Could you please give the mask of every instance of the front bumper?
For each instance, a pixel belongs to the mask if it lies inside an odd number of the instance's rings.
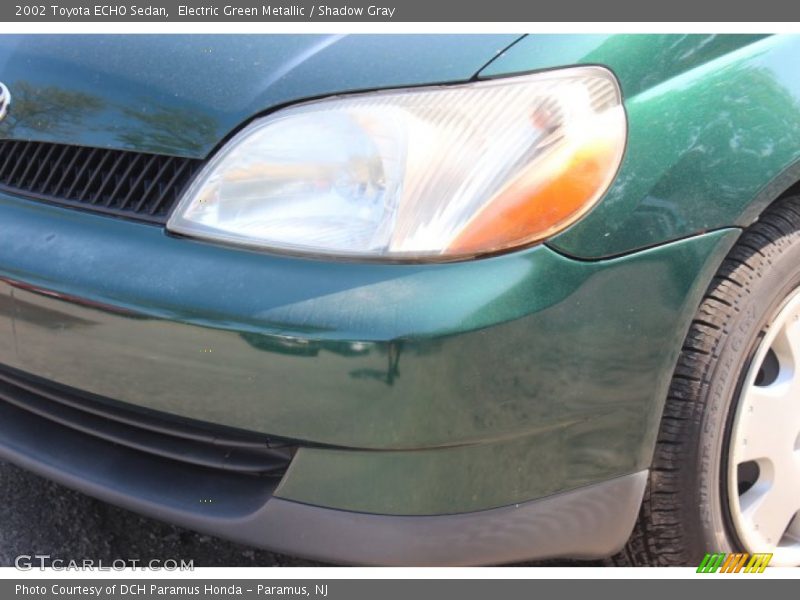
[[[133,452],[65,427],[48,427],[44,438],[40,421],[29,413],[0,402],[0,458],[101,499],[147,515],[243,543],[270,548],[300,556],[343,563],[386,565],[461,565],[503,563],[561,556],[595,558],[609,555],[623,545],[632,528],[645,484],[645,471],[545,499],[501,508],[464,514],[429,516],[385,516],[327,509],[273,497],[274,481],[268,478],[238,477],[224,472],[199,469]]]
[[[0,196],[0,364],[136,406],[292,440],[300,449],[266,505],[313,506],[350,524],[348,513],[416,519],[504,508],[644,471],[649,464],[662,403],[683,337],[706,284],[739,232],[719,231],[614,259],[590,262],[569,259],[544,246],[480,261],[435,265],[383,265],[317,261],[260,254],[168,236],[158,228]],[[112,501],[191,525],[159,504],[133,505],[108,486],[77,485],[92,478],[78,474],[71,483]],[[230,537],[273,547],[277,529],[270,525],[268,539],[254,539],[229,523]],[[30,458],[29,466],[57,479],[52,459]],[[287,533],[276,547],[322,558],[338,558],[292,546]],[[6,446],[5,455],[24,465],[26,452]],[[360,562],[361,556],[337,557]]]
[[[645,471],[537,501],[467,514],[427,516],[387,516],[335,510],[274,498],[274,479],[239,476],[225,471],[202,468],[175,461],[165,461],[78,432],[69,427],[47,426],[43,437],[42,421],[27,411],[0,402],[0,458],[101,499],[164,520],[245,543],[312,558],[343,563],[387,565],[457,565],[506,563],[536,558],[564,556],[592,558],[603,557],[622,547],[631,530],[645,486]]]

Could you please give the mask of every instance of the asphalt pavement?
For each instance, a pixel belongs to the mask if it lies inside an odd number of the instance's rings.
[[[243,546],[143,517],[94,499],[6,463],[0,463],[0,566],[13,566],[17,556],[42,554],[67,561],[89,559],[109,564],[118,559],[138,559],[143,564],[152,560],[194,560],[194,567],[209,566],[318,566],[322,564]]]

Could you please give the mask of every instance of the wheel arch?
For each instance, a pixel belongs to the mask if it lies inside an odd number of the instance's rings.
[[[745,228],[756,222],[762,214],[777,202],[788,196],[800,194],[800,157],[790,164],[779,174],[764,185],[761,189],[745,206],[735,225]]]

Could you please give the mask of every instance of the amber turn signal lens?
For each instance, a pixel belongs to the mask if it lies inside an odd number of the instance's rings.
[[[617,170],[625,143],[624,121],[621,126],[612,126],[586,139],[569,143],[555,154],[539,162],[535,161],[496,195],[464,228],[448,247],[448,252],[460,254],[486,253],[531,244],[545,239],[564,229],[585,215],[596,203],[608,187]],[[624,120],[624,114],[612,118]]]

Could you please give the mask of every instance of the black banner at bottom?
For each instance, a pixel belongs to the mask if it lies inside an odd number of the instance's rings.
[[[425,598],[451,598],[461,600],[494,600],[502,598],[601,597],[619,592],[641,594],[651,600],[663,598],[673,600],[680,594],[696,592],[699,585],[704,593],[725,594],[726,600],[746,595],[796,592],[797,581],[760,575],[723,575],[697,574],[696,578],[670,579],[670,570],[664,569],[664,579],[656,580],[647,578],[594,580],[586,579],[494,579],[296,579],[270,580],[266,571],[264,579],[230,580],[164,579],[139,580],[91,579],[33,579],[0,581],[0,598],[67,600],[100,599],[174,600],[191,598],[253,600],[266,598],[332,600],[421,600]],[[785,575],[792,576],[794,570],[786,568]],[[716,586],[712,592],[708,585]]]

